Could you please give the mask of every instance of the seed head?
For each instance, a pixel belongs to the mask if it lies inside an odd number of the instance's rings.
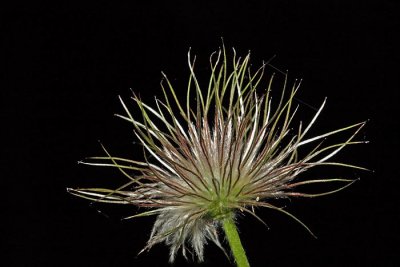
[[[170,247],[170,261],[173,261],[179,248],[186,255],[187,249],[194,251],[199,261],[203,260],[204,245],[210,240],[222,248],[218,235],[222,219],[246,212],[261,221],[254,211],[254,207],[264,207],[282,212],[298,222],[311,232],[301,221],[284,209],[271,204],[271,199],[294,197],[313,197],[333,193],[351,185],[352,180],[334,178],[326,179],[297,180],[299,174],[317,166],[332,165],[363,169],[356,166],[331,161],[332,157],[349,144],[362,143],[352,140],[365,123],[359,123],[312,137],[307,135],[325,105],[324,101],[308,124],[299,123],[295,129],[292,125],[297,109],[293,102],[301,82],[296,82],[287,90],[286,74],[280,99],[273,104],[270,94],[275,75],[270,75],[269,81],[265,73],[267,62],[253,73],[250,67],[250,54],[239,59],[234,51],[232,60],[228,59],[224,48],[210,56],[211,76],[205,87],[201,86],[194,71],[195,60],[187,53],[190,73],[185,102],[180,100],[181,91],[176,90],[165,75],[161,85],[165,100],[155,99],[155,106],[144,103],[135,93],[132,98],[141,114],[141,119],[134,118],[124,101],[119,98],[126,114],[117,116],[133,124],[135,135],[145,150],[143,162],[113,156],[103,147],[107,156],[90,158],[85,164],[118,168],[129,181],[116,189],[95,188],[83,189],[68,189],[73,195],[100,202],[135,205],[147,209],[126,219],[153,215],[157,216],[145,250],[162,241]],[[346,185],[332,191],[316,194],[310,194],[297,191],[297,187],[302,185],[343,181]],[[349,130],[349,137],[342,142],[324,146],[322,141],[330,136]],[[299,157],[298,151],[304,147],[305,156]]]

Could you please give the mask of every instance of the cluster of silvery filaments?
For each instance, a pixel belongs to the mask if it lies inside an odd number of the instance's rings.
[[[235,53],[231,61],[223,49],[210,57],[211,76],[208,82],[202,88],[194,72],[194,62],[188,53],[190,74],[186,100],[179,100],[179,93],[164,74],[162,86],[164,100],[155,99],[155,106],[146,105],[136,94],[132,98],[141,114],[141,120],[134,119],[125,103],[120,99],[126,114],[117,116],[133,124],[135,135],[146,150],[143,161],[114,157],[105,149],[106,156],[92,158],[84,163],[97,166],[116,167],[127,177],[128,182],[116,189],[93,188],[87,189],[68,189],[72,194],[94,201],[123,204],[130,204],[146,208],[144,212],[127,218],[153,215],[157,216],[145,251],[157,243],[164,242],[170,247],[171,262],[180,248],[185,256],[188,249],[195,252],[199,260],[203,260],[204,245],[210,240],[222,248],[217,235],[224,217],[246,212],[261,221],[254,211],[254,207],[264,207],[282,212],[297,221],[310,231],[302,222],[284,209],[271,204],[268,200],[294,196],[311,197],[333,193],[351,184],[353,180],[341,179],[320,179],[297,181],[296,176],[313,167],[324,165],[334,165],[363,169],[352,165],[330,161],[332,157],[347,145],[361,143],[352,139],[365,123],[359,123],[312,137],[306,136],[325,105],[325,100],[308,124],[293,128],[292,121],[297,110],[293,102],[300,83],[296,81],[288,90],[286,76],[280,100],[272,104],[270,94],[274,74],[267,79],[265,73],[266,63],[252,73],[249,66],[250,54],[243,58],[237,58]],[[335,190],[318,194],[308,194],[294,190],[300,185],[343,181],[346,185]],[[332,135],[350,130],[348,139],[336,144],[323,146],[322,140]],[[308,154],[299,158],[298,149],[308,147]]]

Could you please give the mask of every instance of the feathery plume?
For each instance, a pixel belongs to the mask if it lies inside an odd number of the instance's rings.
[[[229,227],[235,226],[234,221],[237,214],[247,213],[262,221],[254,211],[254,207],[264,207],[284,213],[299,223],[312,234],[309,228],[293,215],[284,209],[271,204],[271,199],[294,197],[314,197],[334,193],[352,184],[353,180],[337,178],[304,180],[297,180],[300,174],[314,167],[328,165],[364,169],[353,165],[331,161],[333,157],[347,145],[362,143],[353,139],[363,126],[364,122],[354,124],[316,136],[308,137],[308,133],[316,121],[325,105],[325,99],[309,123],[305,125],[300,124],[294,129],[292,125],[297,109],[293,102],[300,85],[297,81],[288,90],[286,75],[280,99],[275,107],[270,96],[274,75],[267,82],[265,88],[260,88],[266,81],[266,63],[254,72],[250,71],[250,54],[243,58],[237,58],[235,50],[231,63],[224,48],[210,56],[211,75],[206,87],[200,86],[194,70],[194,60],[188,52],[188,61],[190,73],[185,102],[180,100],[179,93],[170,82],[165,74],[161,85],[165,100],[156,99],[154,107],[146,104],[135,93],[132,98],[141,114],[141,119],[134,118],[125,102],[119,98],[126,115],[116,115],[133,125],[135,135],[145,149],[143,162],[112,156],[103,146],[106,156],[89,158],[84,164],[116,168],[128,179],[127,183],[115,189],[98,188],[68,189],[74,195],[94,201],[121,204],[129,204],[145,208],[144,212],[126,218],[155,215],[156,219],[147,244],[143,250],[149,249],[157,243],[164,242],[170,247],[171,263],[180,249],[186,258],[187,250],[194,252],[200,262],[204,259],[204,245],[210,240],[222,249],[218,232],[223,228],[232,247]],[[341,182],[345,185],[332,191],[315,194],[305,193],[296,189],[300,186],[312,184]],[[324,146],[322,140],[342,132],[349,132],[348,138],[339,143]],[[236,260],[240,265],[235,248],[231,247]],[[300,148],[307,153],[299,158]]]

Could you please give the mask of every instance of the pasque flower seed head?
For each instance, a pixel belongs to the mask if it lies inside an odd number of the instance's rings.
[[[194,61],[188,52],[188,60],[190,73],[185,101],[180,100],[181,91],[173,87],[165,74],[161,85],[165,100],[156,99],[154,105],[145,104],[135,93],[132,99],[141,114],[141,119],[134,118],[125,102],[119,98],[126,114],[117,116],[133,124],[135,135],[145,150],[143,162],[113,156],[104,148],[106,156],[89,158],[85,164],[118,168],[129,181],[116,189],[95,188],[79,189],[69,189],[70,193],[93,201],[135,205],[147,209],[143,212],[127,218],[155,215],[156,219],[145,250],[160,242],[165,242],[170,248],[170,261],[174,260],[179,249],[186,256],[187,250],[194,251],[199,261],[204,259],[204,246],[209,240],[222,248],[218,234],[225,219],[234,219],[238,213],[247,213],[261,220],[255,213],[254,207],[264,207],[282,212],[298,222],[311,232],[301,221],[284,209],[270,203],[271,199],[294,197],[312,197],[333,193],[351,184],[352,180],[335,178],[327,179],[298,180],[299,174],[317,166],[332,165],[363,169],[357,166],[331,161],[332,157],[347,145],[361,143],[352,140],[365,123],[358,123],[313,137],[308,136],[309,131],[316,121],[325,105],[324,101],[308,124],[294,127],[293,119],[297,110],[293,101],[301,82],[294,82],[288,90],[286,74],[280,99],[273,103],[270,93],[274,80],[274,74],[266,79],[266,63],[252,73],[250,66],[250,54],[242,58],[237,58],[235,50],[230,60],[224,48],[210,56],[211,76],[205,86],[197,79],[194,69]],[[333,191],[316,194],[310,194],[297,191],[297,187],[302,185],[343,181],[345,185]],[[338,133],[347,131],[351,134],[343,142],[324,146],[323,140]],[[305,154],[301,158],[297,152],[304,148]]]

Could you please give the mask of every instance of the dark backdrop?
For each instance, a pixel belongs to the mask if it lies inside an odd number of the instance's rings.
[[[4,25],[6,84],[1,91],[2,147],[2,178],[5,209],[1,220],[7,224],[2,228],[7,246],[2,261],[8,262],[5,266],[168,266],[168,249],[163,245],[156,246],[148,253],[136,256],[148,238],[154,218],[143,218],[121,223],[120,218],[135,213],[137,208],[91,204],[67,194],[65,187],[117,185],[124,180],[116,171],[78,165],[77,161],[87,156],[101,155],[99,139],[116,154],[139,157],[143,150],[136,144],[130,125],[112,115],[122,111],[117,96],[129,97],[131,88],[150,102],[154,95],[162,96],[159,84],[162,70],[180,87],[187,79],[186,54],[189,48],[205,63],[210,53],[218,49],[222,36],[228,49],[233,46],[242,54],[251,49],[255,65],[276,55],[273,64],[283,70],[288,69],[292,78],[304,78],[298,104],[317,107],[327,95],[328,104],[315,130],[321,132],[355,122],[369,120],[359,139],[369,139],[371,144],[345,149],[340,159],[370,168],[375,172],[362,172],[343,169],[341,174],[361,180],[348,189],[332,196],[309,200],[299,200],[288,203],[288,209],[302,219],[319,237],[315,240],[295,222],[271,211],[260,210],[259,214],[271,226],[270,231],[248,215],[239,220],[240,231],[252,266],[396,266],[398,255],[398,202],[396,198],[399,175],[397,160],[398,139],[399,61],[398,45],[395,41],[399,31],[399,3],[395,1],[234,1],[220,5],[212,1],[200,4],[189,1],[166,2],[132,1],[128,4],[118,4],[107,0],[75,5],[39,2],[5,8]],[[206,249],[206,264],[187,263],[179,256],[174,266],[227,266],[228,262],[217,248],[210,244]],[[197,66],[202,71],[207,71],[207,64]]]

